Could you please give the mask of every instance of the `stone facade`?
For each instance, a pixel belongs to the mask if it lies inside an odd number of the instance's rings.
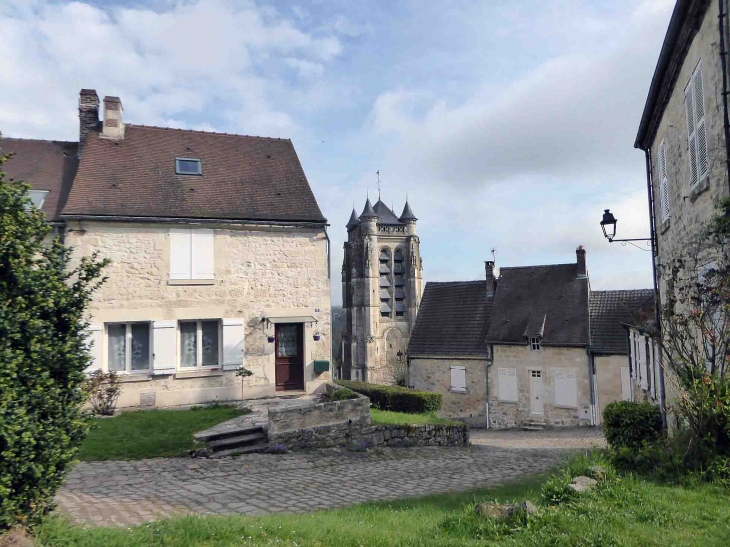
[[[269,409],[268,416],[268,432],[270,436],[276,436],[282,433],[317,427],[346,423],[350,425],[358,425],[362,428],[370,426],[370,402],[369,398],[361,396],[359,398],[350,400],[321,402],[315,405],[297,408],[291,408]]]
[[[629,369],[629,360],[627,355],[596,355],[594,358],[594,365],[596,377],[597,391],[597,403],[599,424],[602,420],[602,413],[608,403],[624,400],[622,389],[622,381],[621,368]]]
[[[588,356],[585,348],[551,347],[543,347],[538,351],[531,351],[529,346],[494,345],[493,350],[493,360],[489,377],[489,391],[490,395],[489,416],[490,428],[516,427],[527,421],[545,421],[546,425],[563,426],[590,425],[590,407],[591,403]],[[577,396],[577,406],[562,406],[555,403],[555,371],[571,372],[575,373]],[[518,397],[516,402],[502,400],[499,390],[499,368],[514,369],[516,372]],[[531,393],[531,375],[533,370],[541,372],[543,413],[537,414],[531,412],[531,399],[535,394]]]
[[[723,124],[722,83],[722,66],[720,61],[717,10],[716,3],[710,3],[705,13],[698,31],[690,45],[650,146],[651,156],[655,219],[658,242],[658,268],[660,276],[659,285],[661,301],[665,305],[667,296],[666,282],[661,277],[662,272],[668,273],[673,260],[680,257],[687,244],[696,236],[701,226],[714,214],[716,201],[728,195],[726,153]],[[696,68],[701,61],[702,65],[706,135],[709,164],[709,176],[693,189],[690,184],[691,180],[685,102],[685,90]],[[659,148],[665,142],[670,218],[663,222],[661,204],[661,181]]]
[[[423,292],[422,265],[415,219],[400,222],[391,214],[393,224],[380,223],[377,216],[361,216],[358,222],[348,225],[348,239],[344,246],[344,258],[342,272],[343,312],[345,316],[345,326],[343,332],[343,378],[388,384],[394,382],[394,369],[405,370],[405,355]],[[405,294],[403,314],[393,309],[394,291],[403,290]],[[395,270],[398,264],[402,264],[403,285],[396,285]],[[386,313],[381,306],[388,301],[392,311]],[[380,286],[384,276],[391,286]],[[390,296],[389,300],[381,299],[387,292]],[[398,263],[395,256],[401,256],[403,260]],[[374,208],[378,209],[379,205],[386,206],[379,201]],[[400,351],[401,361],[397,360]]]
[[[486,406],[486,387],[488,362],[486,358],[444,357],[429,358],[414,357],[409,360],[408,375],[408,384],[415,389],[443,393],[443,405],[439,415],[446,417],[459,419],[474,427],[483,427],[487,425]],[[451,391],[451,366],[465,366],[466,392]]]
[[[273,327],[261,318],[273,316],[312,316],[319,322],[304,323],[304,375],[306,392],[313,392],[321,382],[330,378],[330,372],[314,373],[314,360],[329,360],[331,352],[330,329],[330,286],[328,275],[326,235],[322,229],[224,224],[186,225],[214,230],[214,280],[196,280],[181,282],[170,280],[170,229],[180,224],[69,221],[66,233],[66,243],[73,248],[75,258],[97,252],[101,258],[109,258],[111,263],[104,272],[108,279],[96,294],[89,310],[92,327],[100,328],[100,335],[95,338],[101,368],[106,369],[107,349],[106,325],[117,322],[148,322],[168,320],[237,318],[244,326],[245,340],[241,364],[255,373],[242,383],[230,366],[194,371],[177,370],[161,377],[150,372],[124,375],[119,407],[146,405],[167,406],[275,395],[274,344],[267,341],[267,335],[273,335]]]

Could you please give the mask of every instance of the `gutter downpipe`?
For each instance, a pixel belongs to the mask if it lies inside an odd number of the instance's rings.
[[[324,232],[326,241],[327,255],[327,271],[328,281],[330,285],[330,299],[331,301],[331,242],[327,230],[327,223],[324,226]],[[333,342],[333,338],[332,334],[333,330],[332,317],[332,305],[330,300],[330,351],[329,359],[330,367],[329,365],[330,379],[334,379]]]
[[[722,92],[723,114],[726,158],[726,166],[729,188],[730,186],[730,118],[728,112],[728,99],[727,60],[727,53],[725,40],[726,36],[724,19],[726,18],[725,7],[724,5],[726,0],[718,0],[719,12],[718,19],[719,23],[719,52],[722,69],[722,83],[723,87]]]
[[[655,319],[659,334],[661,337],[661,322],[660,299],[658,283],[657,268],[656,260],[658,251],[658,240],[655,223],[655,215],[652,173],[652,164],[650,151],[648,147],[643,149],[645,153],[646,165],[647,189],[648,194],[651,244],[652,267],[654,290],[654,297]],[[660,406],[663,428],[667,429],[667,421],[665,399],[665,389],[664,368],[660,365],[660,390],[661,402]],[[660,344],[660,362],[663,363],[662,354],[662,348]]]
[[[491,358],[486,360],[485,364],[486,376],[486,406],[485,410],[486,418],[486,429],[490,429],[490,417],[489,413],[490,397],[489,381],[490,377],[490,370],[494,360],[493,347],[488,345],[488,354]]]

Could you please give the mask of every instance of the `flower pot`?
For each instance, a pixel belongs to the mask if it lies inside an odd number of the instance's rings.
[[[319,334],[314,334],[313,337],[314,341],[319,341],[321,337],[321,335]]]
[[[274,343],[275,341],[275,337],[273,336],[268,336],[267,339],[269,343]]]

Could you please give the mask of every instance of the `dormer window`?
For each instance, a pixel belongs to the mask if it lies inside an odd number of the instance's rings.
[[[183,158],[175,158],[175,164],[176,174],[181,175],[202,175],[202,169],[201,160],[197,159]]]
[[[32,202],[33,206],[37,209],[41,209],[43,206],[48,195],[49,191],[41,190],[28,190],[28,196]]]
[[[532,351],[540,351],[541,347],[541,338],[539,337],[530,337],[530,346]]]

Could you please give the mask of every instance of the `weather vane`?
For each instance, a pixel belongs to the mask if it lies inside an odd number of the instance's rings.
[[[380,186],[381,182],[380,179],[380,175],[379,171],[380,170],[376,171],[377,178],[378,196],[380,201],[381,195],[381,190]]]

